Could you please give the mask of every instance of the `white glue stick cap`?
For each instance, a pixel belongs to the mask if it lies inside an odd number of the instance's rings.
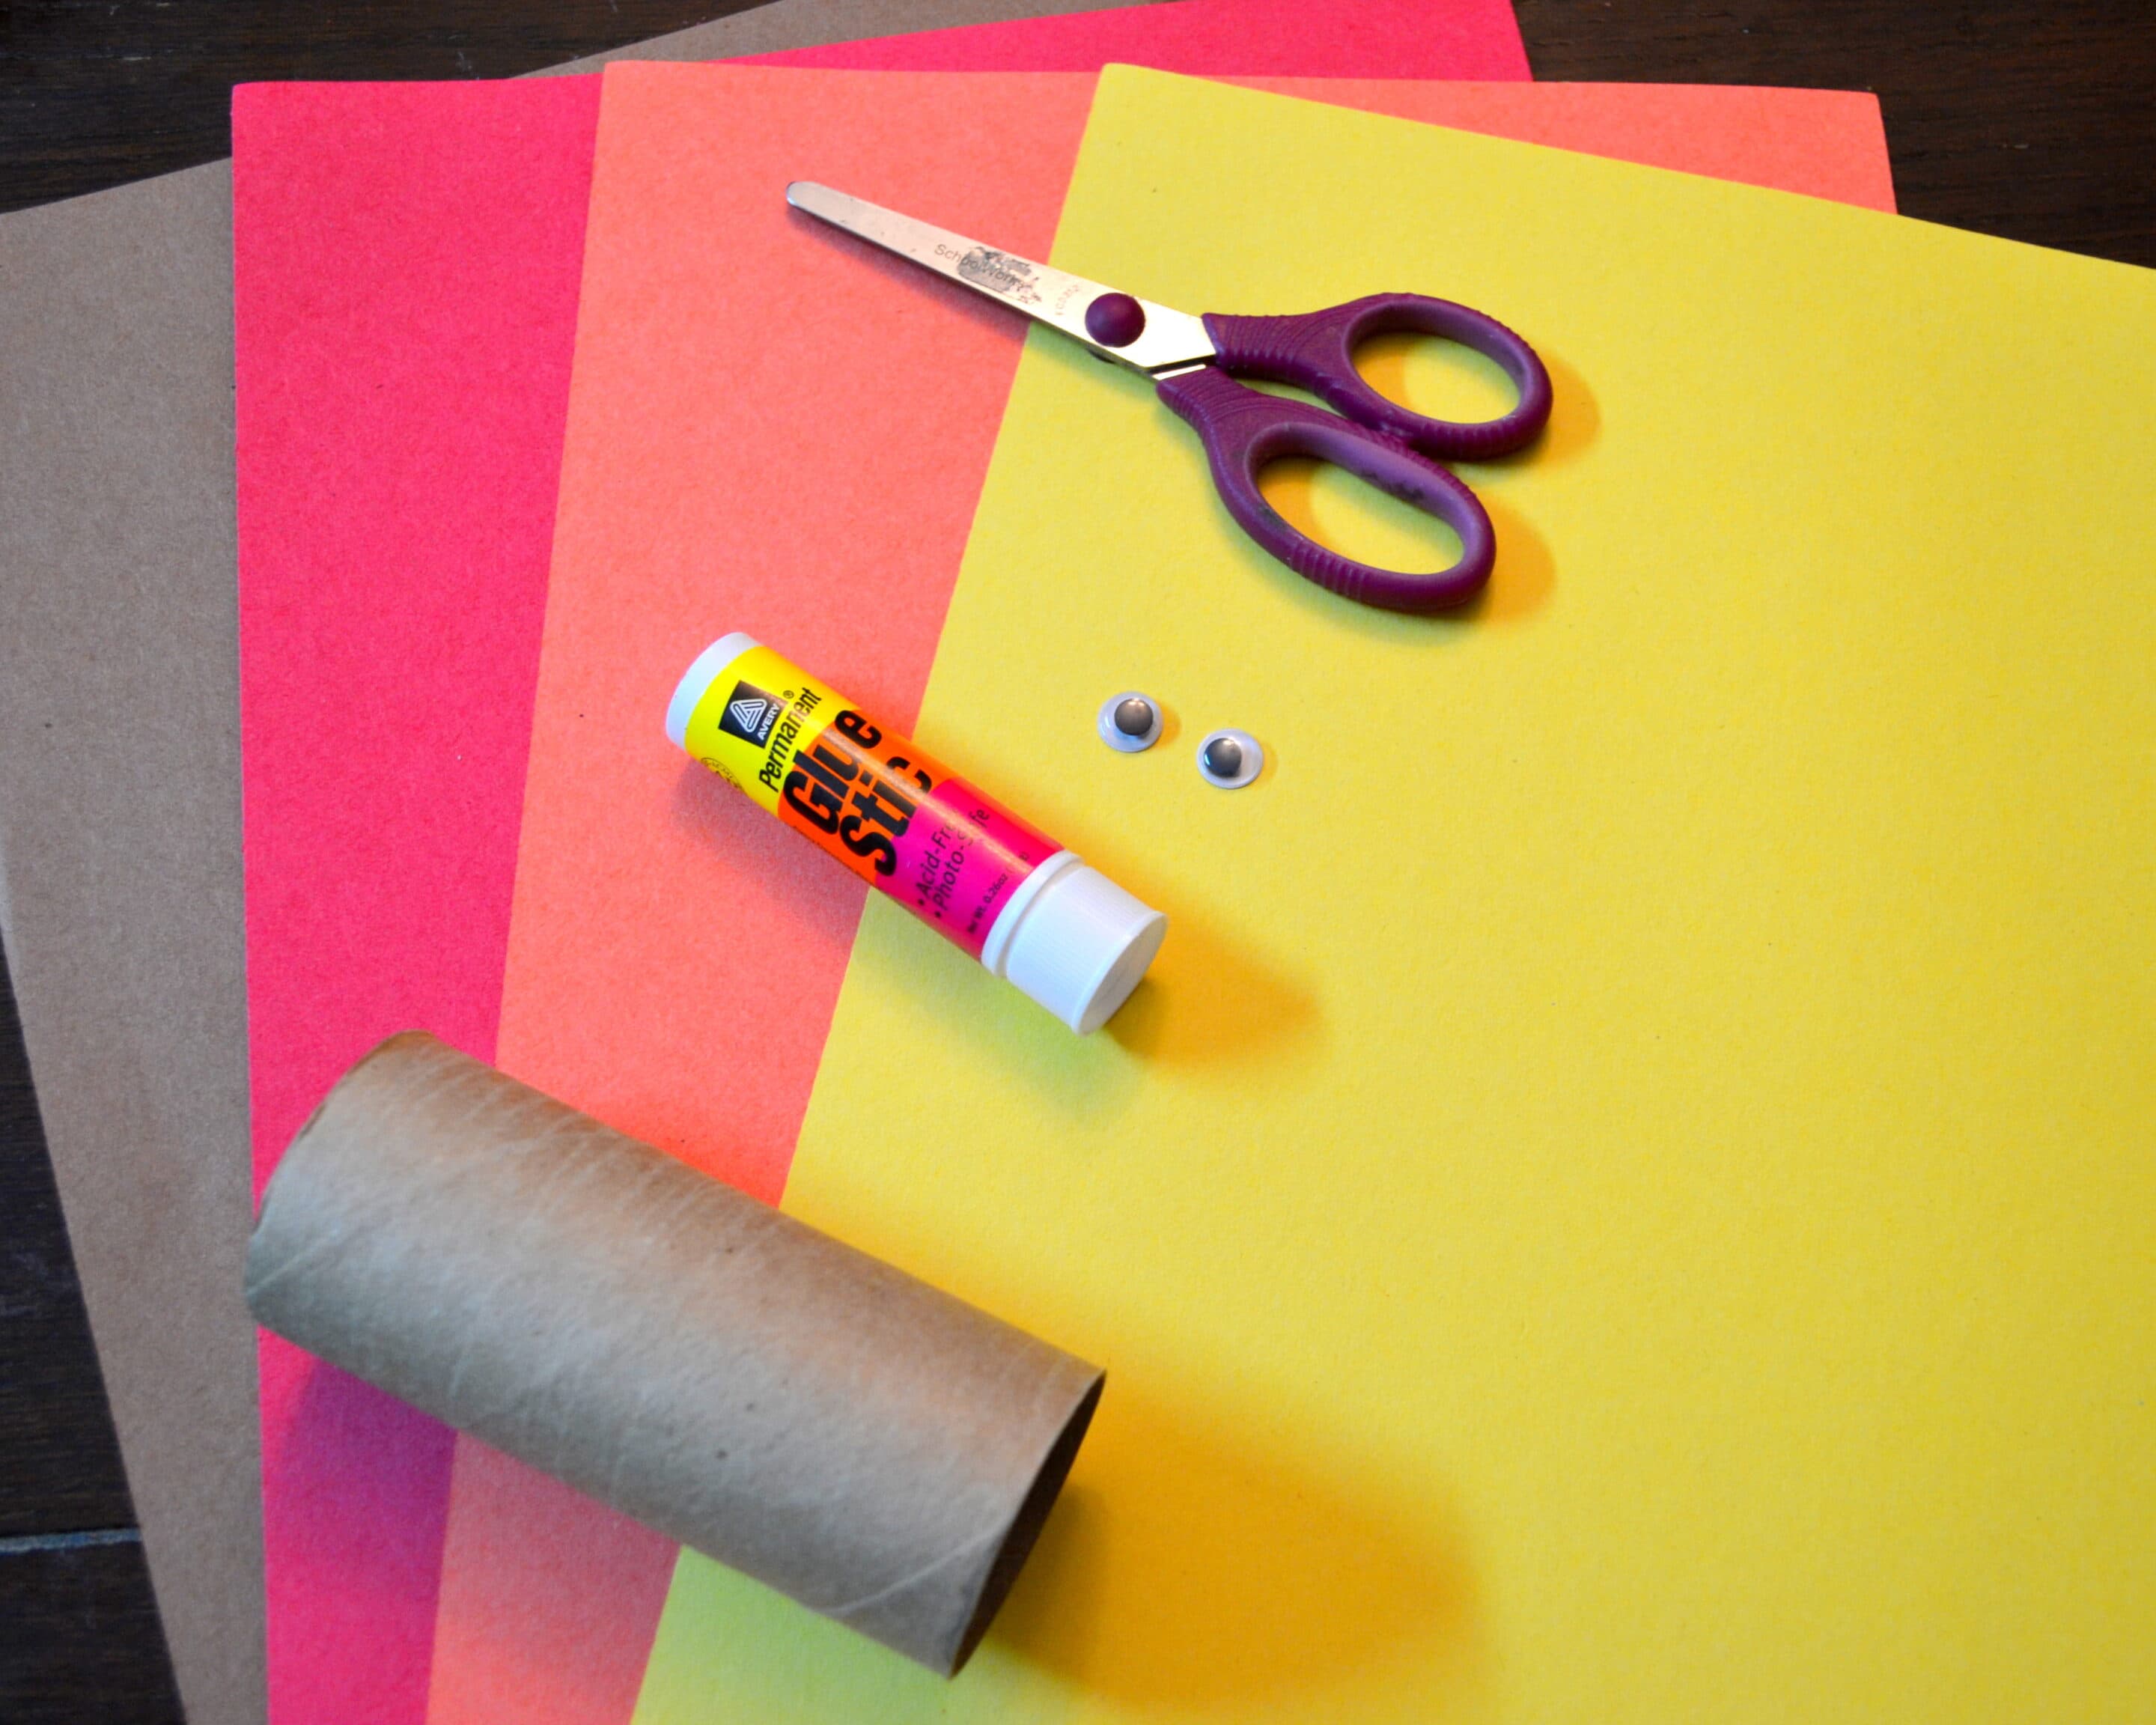
[[[1113,1015],[1132,993],[1159,950],[1167,930],[1167,918],[1066,850],[1045,860],[1022,886],[997,920],[983,951],[983,963],[1080,1034],[1091,1033]]]
[[[665,720],[666,735],[677,747],[685,747],[686,726],[706,691],[737,658],[761,644],[751,636],[737,631],[719,639],[699,655],[682,676],[669,703]]]

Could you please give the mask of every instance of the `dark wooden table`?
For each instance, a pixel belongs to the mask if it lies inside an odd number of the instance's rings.
[[[2156,267],[2156,4],[2138,0],[1516,0],[1534,73],[1541,80],[1737,83],[1871,89],[1881,97],[1901,208],[1912,216]],[[506,76],[741,10],[680,0],[379,0],[377,4],[280,4],[258,0],[10,0],[0,52],[0,209],[19,208],[206,161],[226,153],[228,90],[242,79]],[[126,1724],[177,1719],[178,1711],[36,1112],[11,995],[0,971],[0,1721]]]

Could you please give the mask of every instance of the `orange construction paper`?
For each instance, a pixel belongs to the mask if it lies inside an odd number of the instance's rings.
[[[670,747],[660,724],[673,681],[701,646],[733,628],[757,634],[903,727],[916,716],[1024,333],[1004,311],[788,213],[779,193],[789,179],[814,178],[1038,257],[1048,254],[1094,87],[1091,75],[816,72],[640,64],[608,71],[497,1050],[506,1070],[770,1201],[781,1193],[863,903],[860,884]],[[438,1625],[433,1725],[516,1716],[525,1720],[618,1720],[623,1647],[642,1666],[671,1557],[651,1536],[459,1439]],[[1744,90],[1242,80],[1284,93],[1892,207],[1876,105],[1869,95]],[[569,1671],[583,1649],[608,1648],[613,1677],[595,1687]]]
[[[1892,213],[1896,208],[1890,163],[1877,99],[1868,92],[1683,85],[1409,82],[1378,78],[1308,80],[1235,77],[1217,80],[1396,117],[1748,184],[1772,187]]]

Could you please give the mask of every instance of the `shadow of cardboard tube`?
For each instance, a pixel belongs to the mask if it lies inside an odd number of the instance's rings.
[[[684,1553],[638,1714],[648,1725],[713,1725],[735,1718],[836,1725],[930,1725],[930,1722],[1045,1721],[1109,1711],[1150,1717],[1226,1717],[1259,1702],[1322,1719],[1327,1694],[1349,1692],[1389,1665],[1416,1719],[1441,1720],[1481,1686],[1482,1644],[1476,1587],[1456,1531],[1424,1524],[1276,1429],[1265,1440],[1225,1428],[1189,1409],[1152,1403],[1113,1372],[1096,1427],[1026,1568],[972,1666],[947,1683],[692,1553]]]
[[[1291,1433],[1276,1428],[1265,1441],[1145,1399],[1127,1379],[1114,1385],[1091,1443],[993,1634],[1004,1649],[1073,1684],[1150,1713],[1212,1715],[1251,1699],[1310,1696],[1313,1718],[1324,1716],[1318,1697],[1374,1665],[1403,1660],[1416,1666],[1432,1718],[1445,1692],[1473,1679],[1477,1640],[1475,1588],[1456,1534],[1427,1528],[1309,1453],[1296,1453]]]

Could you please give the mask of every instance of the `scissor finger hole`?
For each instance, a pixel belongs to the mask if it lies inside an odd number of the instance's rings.
[[[1261,469],[1257,481],[1266,502],[1305,536],[1344,557],[1373,567],[1406,573],[1435,572],[1452,567],[1463,557],[1462,542],[1452,527],[1439,517],[1389,494],[1340,466],[1317,459],[1296,456],[1276,459]]]
[[[1355,347],[1353,362],[1365,382],[1391,401],[1427,418],[1468,425],[1502,418],[1519,405],[1520,389],[1497,362],[1463,343],[1432,335],[1401,331],[1373,335]]]

